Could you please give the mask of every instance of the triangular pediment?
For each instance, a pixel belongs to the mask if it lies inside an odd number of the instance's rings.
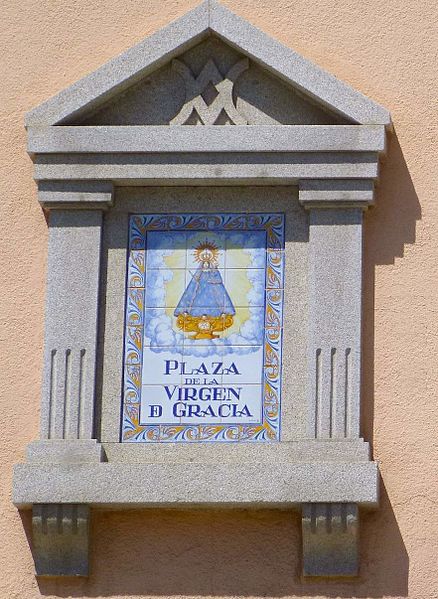
[[[209,0],[100,68],[31,111],[26,118],[26,126],[75,125],[227,125],[312,124],[321,125],[354,124],[390,124],[388,111],[293,51],[287,48],[213,0]]]
[[[102,106],[64,124],[101,126],[106,125],[264,125],[291,124],[347,124],[352,122],[322,107],[215,36],[211,36],[185,52],[125,91],[117,95]]]

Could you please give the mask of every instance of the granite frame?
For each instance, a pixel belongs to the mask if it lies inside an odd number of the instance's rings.
[[[222,213],[229,212],[232,205],[234,211],[251,214],[266,211],[264,197],[269,193],[277,209],[286,216],[285,239],[294,243],[285,243],[285,267],[290,274],[293,287],[286,280],[285,293],[288,309],[284,314],[284,347],[288,354],[288,359],[294,361],[297,367],[285,373],[283,377],[285,387],[294,388],[300,397],[292,411],[288,401],[282,408],[282,440],[286,442],[306,437],[306,415],[296,418],[298,407],[305,404],[305,391],[300,382],[306,373],[304,359],[306,352],[306,326],[302,328],[294,327],[291,314],[297,312],[303,314],[306,310],[304,299],[306,279],[299,267],[306,259],[308,216],[299,204],[296,186],[256,187],[252,186],[224,187],[209,186],[179,187],[121,187],[116,190],[113,208],[105,214],[105,228],[103,236],[103,271],[106,275],[102,285],[106,288],[105,310],[101,318],[101,344],[106,347],[102,367],[102,396],[99,437],[107,451],[118,454],[123,451],[120,444],[120,419],[119,415],[121,379],[121,370],[119,366],[123,361],[122,349],[124,337],[123,322],[125,305],[124,297],[118,290],[125,289],[128,246],[129,215],[143,212],[146,205],[150,213],[162,211],[164,205],[168,214],[194,212],[213,213],[217,211]],[[208,450],[198,448],[188,454],[184,444],[180,444],[181,452],[191,461],[201,459],[201,455],[207,455]],[[234,456],[240,455],[242,444],[234,444]],[[172,450],[172,444],[166,444],[163,455]],[[136,451],[134,447],[129,453],[135,461]],[[156,454],[151,446],[148,455]],[[144,454],[142,459],[150,459]]]
[[[209,0],[30,112],[25,119],[29,135],[28,150],[34,162],[40,203],[49,213],[49,255],[41,439],[28,446],[26,462],[15,467],[13,501],[22,510],[33,506],[38,575],[87,575],[89,508],[164,506],[269,507],[303,510],[304,576],[357,576],[359,562],[357,543],[359,510],[378,506],[378,465],[370,460],[368,444],[361,439],[359,424],[360,402],[362,260],[362,214],[374,202],[374,186],[379,174],[379,157],[385,150],[385,136],[391,125],[388,111],[213,1]],[[140,189],[172,189],[211,190],[211,209],[221,210],[222,197],[237,187],[243,198],[254,187],[275,190],[269,211],[279,211],[286,195],[306,227],[305,261],[300,262],[309,301],[306,319],[301,331],[306,340],[302,353],[305,372],[298,382],[300,389],[299,415],[303,425],[298,433],[292,426],[281,442],[256,447],[243,444],[214,446],[156,445],[146,448],[118,443],[108,412],[114,404],[102,400],[113,381],[105,354],[117,358],[106,323],[117,324],[123,299],[114,284],[126,266],[112,266],[113,255],[104,256],[109,233],[125,237],[120,228],[131,202],[113,202],[127,187]],[[109,100],[212,33],[314,101],[346,119],[349,125],[209,126],[82,127],[70,124],[77,118]],[[48,538],[40,538],[41,518],[57,505],[65,506],[68,522],[83,514],[80,542],[52,518]],[[130,492],[129,479],[141,476],[155,483]],[[61,545],[66,548],[64,562],[48,560]],[[291,267],[286,258],[286,281]],[[102,312],[106,315],[103,335]]]

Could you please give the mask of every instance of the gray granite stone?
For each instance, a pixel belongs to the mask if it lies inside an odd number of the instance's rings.
[[[106,508],[195,506],[303,509],[304,576],[349,576],[357,573],[357,506],[378,506],[378,466],[369,460],[369,446],[359,438],[362,209],[373,202],[373,181],[378,177],[378,160],[385,147],[385,127],[391,123],[386,110],[211,0],[206,2],[29,113],[29,150],[34,160],[40,200],[50,213],[47,307],[41,440],[28,446],[27,463],[15,467],[13,502],[24,509],[33,505],[34,548],[38,575],[87,575],[89,505]],[[282,391],[282,441],[273,444],[157,445],[119,443],[124,311],[128,218],[131,212],[231,212],[283,211],[286,215],[284,341]],[[251,127],[175,127],[122,125],[165,125],[173,120],[184,100],[182,89],[172,95],[178,75],[169,66],[175,57],[197,74],[211,58],[224,76],[236,62],[245,66],[238,78],[230,75],[235,95],[226,104],[235,122],[247,122]],[[102,210],[112,204],[112,186],[131,186],[117,190],[115,205],[105,214],[104,260],[101,268]]]
[[[293,508],[302,503],[356,503],[368,507],[376,507],[378,502],[378,476],[377,465],[372,462],[357,463],[286,463],[200,464],[196,463],[172,464],[161,463],[145,464],[109,463],[94,464],[16,465],[14,471],[13,502],[20,509],[36,503],[78,503],[109,508],[138,507],[190,507],[197,506],[265,508]]]
[[[375,179],[378,175],[378,153],[362,152],[348,153],[340,152],[328,153],[322,152],[282,153],[225,152],[223,153],[188,153],[184,154],[160,153],[147,155],[139,154],[130,154],[128,160],[124,154],[71,154],[38,155],[35,160],[34,176],[36,180],[102,180],[111,181],[118,185],[200,185],[229,184],[234,185],[295,184],[301,179],[319,179],[323,178],[336,179]]]
[[[320,106],[277,77],[250,61],[249,67],[234,83],[233,96],[236,108],[249,125],[302,124],[340,124],[348,122]],[[170,64],[167,64],[121,94],[117,95],[102,107],[73,121],[72,124],[97,125],[168,125],[182,107],[184,100],[184,90],[179,77],[173,70]],[[233,65],[245,57],[215,36],[210,36],[177,58],[185,64],[196,74],[201,72],[209,60],[213,60],[221,74],[227,73]]]
[[[250,60],[250,68],[238,80],[235,85],[234,91],[236,99],[236,107],[244,116],[250,125],[319,125],[347,125],[350,121],[327,109],[319,103],[314,101],[278,77]]]
[[[90,509],[87,505],[64,504],[41,504],[33,505],[32,514],[32,543],[33,555],[35,563],[36,575],[41,577],[88,576],[89,570],[89,529]]]
[[[299,188],[299,201],[306,209],[315,208],[325,208],[356,207],[365,209],[374,203],[374,182],[370,180],[306,180],[300,181]]]
[[[110,182],[80,181],[41,181],[38,186],[38,197],[40,202],[43,207],[48,209],[55,208],[80,208],[91,209],[96,208],[105,209],[112,205],[113,191],[113,186]]]
[[[102,445],[94,439],[60,439],[41,439],[28,445],[26,449],[26,460],[30,463],[49,463],[53,464],[58,463],[99,463],[103,461],[104,455]]]
[[[223,73],[219,71],[213,58],[208,59],[198,75],[182,61],[175,58],[172,62],[172,69],[180,78],[185,88],[185,99],[179,111],[169,123],[173,126],[192,124],[213,125],[247,125],[248,121],[237,109],[233,98],[234,84],[241,74],[248,70],[250,61],[245,57],[236,61],[227,72]],[[216,96],[208,103],[203,96],[214,80]]]
[[[358,541],[359,537],[359,511],[357,505],[350,503],[343,503],[337,504],[324,503],[320,504],[304,504],[302,514],[303,554],[303,576],[308,577],[353,577],[358,575],[359,561]]]
[[[49,241],[46,310],[44,373],[41,410],[41,438],[46,439],[91,439],[93,434],[94,395],[100,265],[100,248],[102,212],[93,210],[54,210],[50,213],[49,228]]]
[[[65,126],[38,128],[33,127],[28,129],[28,152],[32,154],[39,153],[61,154],[70,152],[79,153],[146,153],[169,152],[181,153],[192,152],[301,152],[382,152],[385,146],[385,131],[383,126],[333,125],[287,125],[275,127],[264,125],[255,125],[251,127],[234,127],[230,128],[214,126],[169,128],[156,126],[127,126],[71,127]]]
[[[309,339],[308,354],[309,376],[309,423],[308,434],[317,438],[346,438],[359,436],[360,395],[362,263],[362,210],[357,209],[314,209],[310,211],[309,252]]]
[[[248,443],[229,444],[225,443],[213,444],[191,444],[171,443],[157,444],[125,443],[112,442],[103,444],[108,462],[135,464],[147,463],[152,464],[157,462],[169,464],[199,463],[204,464],[232,464],[239,465],[255,463],[266,465],[273,463],[318,463],[326,462],[349,463],[367,463],[370,457],[369,444],[360,439],[336,441],[332,439],[322,440],[306,440],[290,442],[283,440],[279,443],[260,444]],[[287,396],[284,404],[289,405]]]

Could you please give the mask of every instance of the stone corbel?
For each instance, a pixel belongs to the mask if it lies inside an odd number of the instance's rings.
[[[302,515],[303,559],[303,576],[308,577],[352,577],[357,576],[359,568],[359,558],[358,541],[359,512],[357,504],[339,503],[303,504]]]
[[[40,439],[27,447],[27,464],[38,466],[60,464],[86,464],[103,462],[103,450],[94,438],[94,403],[101,243],[102,213],[112,202],[112,185],[104,183],[60,182],[47,182],[39,186],[39,200],[45,209],[50,209],[43,387],[42,391]],[[33,541],[36,572],[41,576],[88,575],[88,533],[89,507],[81,504],[33,504]]]
[[[373,201],[373,180],[307,180],[301,182],[299,188],[299,201],[309,212],[309,299],[310,319],[308,359],[309,369],[309,404],[308,435],[316,440],[353,441],[359,439],[361,344],[362,252],[362,213]],[[358,575],[358,535],[359,513],[357,504],[327,503],[302,505],[303,575],[311,577],[354,576]]]
[[[64,504],[35,504],[32,510],[32,540],[36,574],[42,576],[89,576],[89,523],[90,509],[88,505]]]

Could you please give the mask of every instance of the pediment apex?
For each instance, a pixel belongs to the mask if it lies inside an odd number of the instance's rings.
[[[32,110],[26,115],[25,126],[42,127],[67,123],[99,107],[212,34],[253,61],[276,77],[295,88],[321,106],[355,124],[390,125],[391,119],[387,110],[293,50],[285,46],[214,0],[206,0],[201,4],[83,78]]]

